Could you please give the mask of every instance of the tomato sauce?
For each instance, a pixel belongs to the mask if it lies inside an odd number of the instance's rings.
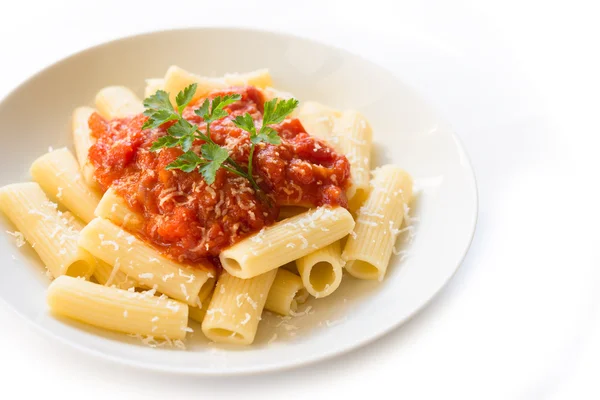
[[[162,149],[158,152],[150,152],[151,143],[166,133],[169,123],[155,129],[141,130],[147,118],[141,114],[133,117],[106,120],[94,112],[89,120],[89,126],[96,141],[89,151],[89,158],[95,169],[95,179],[103,190],[113,187],[126,201],[130,208],[144,216],[145,224],[139,234],[168,256],[181,262],[196,263],[209,259],[216,263],[219,253],[225,248],[275,221],[281,205],[300,205],[308,207],[323,205],[337,205],[348,207],[345,192],[350,180],[350,167],[347,158],[337,153],[324,142],[308,134],[298,119],[290,118],[273,127],[281,136],[281,145],[261,143],[256,146],[253,159],[253,176],[266,196],[259,196],[246,179],[221,169],[217,173],[215,182],[209,186],[197,170],[189,173],[178,170],[165,170],[166,166],[183,153],[179,148]],[[228,148],[231,158],[240,165],[247,167],[250,148],[249,134],[235,126],[231,120],[237,116],[248,113],[256,120],[262,120],[264,100],[262,93],[254,87],[239,87],[211,93],[208,98],[239,92],[241,100],[226,107],[229,116],[210,124],[210,135],[214,142]],[[203,97],[186,108],[183,113],[184,117],[205,132],[206,124],[193,111],[203,103]],[[193,144],[196,151],[203,142],[198,140]]]

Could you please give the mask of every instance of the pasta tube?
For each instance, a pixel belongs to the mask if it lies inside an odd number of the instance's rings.
[[[31,165],[30,172],[34,180],[39,183],[43,190],[51,196],[57,199],[66,207],[86,223],[90,221],[94,218],[94,211],[100,200],[100,196],[89,187],[82,179],[79,170],[78,162],[68,149],[62,148],[46,154],[39,158]]]
[[[224,79],[225,83],[229,86],[254,86],[263,89],[272,86],[273,82],[270,73],[268,69],[260,69],[253,71],[249,72],[240,74],[225,74]]]
[[[206,314],[207,308],[208,305],[202,305],[202,308],[201,306],[193,307],[189,307],[189,318],[201,324],[202,324]]]
[[[335,291],[339,286],[341,282],[343,273],[342,269],[343,263],[341,256],[340,240],[329,245],[297,260],[296,264],[304,286],[309,293],[316,298],[326,297]]]
[[[282,206],[280,209],[279,215],[277,220],[279,221],[296,216],[307,211],[307,207],[295,206]]]
[[[271,100],[275,98],[281,99],[285,99],[286,100],[294,97],[291,93],[278,90],[271,87],[265,87],[262,91],[262,92],[264,96],[267,101]],[[293,115],[298,112],[297,111],[296,109],[292,114]]]
[[[107,119],[122,118],[138,114],[144,111],[143,105],[139,98],[128,88],[121,86],[111,86],[101,89],[97,94],[95,100],[96,107],[101,116]]]
[[[116,270],[110,265],[101,260],[95,259],[96,263],[93,275],[97,282],[103,285],[110,286],[114,286],[118,288],[126,290],[140,286],[137,282],[129,277],[117,268]],[[85,224],[67,211],[61,216],[79,232],[84,229]]]
[[[119,269],[114,270],[114,267],[101,260],[97,259],[97,264],[93,276],[99,284],[107,286],[113,286],[120,289],[127,290],[131,288],[142,287],[139,283],[130,277]]]
[[[93,273],[96,262],[91,255],[77,244],[79,232],[60,215],[56,208],[56,204],[51,203],[37,183],[20,183],[6,186],[0,189],[0,208],[29,242],[49,271],[54,278],[65,275],[89,277]]]
[[[190,73],[177,66],[171,66],[167,71],[164,80],[164,90],[170,94],[171,101],[175,104],[175,98],[177,94],[186,87],[194,83],[197,83],[197,88],[192,100],[192,102],[197,100],[212,91],[218,89],[223,89],[228,86],[222,78],[209,78],[196,75]]]
[[[342,255],[343,259],[347,261],[345,268],[352,275],[361,279],[377,279],[382,280],[386,272],[399,229],[402,223],[407,205],[410,201],[412,196],[412,179],[408,173],[393,165],[385,165],[374,171],[374,178],[372,182],[372,190],[367,199],[365,204],[358,212],[354,233],[349,236]]]
[[[164,86],[164,79],[162,78],[152,78],[150,79],[146,79],[146,85],[144,93],[144,95],[146,98],[154,94],[159,90],[162,90]]]
[[[304,102],[300,107],[298,111],[298,117],[306,131],[310,134],[320,139],[328,141],[336,151],[341,151],[338,139],[332,135],[335,121],[341,114],[340,112],[316,102]]]
[[[332,208],[323,206],[310,210],[291,218],[278,222],[271,226],[264,228],[257,233],[246,238],[221,252],[220,259],[223,268],[232,275],[242,279],[251,278],[276,268],[289,262],[309,254],[334,242],[347,235],[354,228],[354,221],[351,215],[346,209],[339,207]]]
[[[91,188],[97,190],[98,188],[97,184],[94,179],[94,167],[88,160],[89,149],[96,141],[94,137],[92,136],[88,121],[91,115],[95,110],[89,107],[79,107],[74,110],[72,118],[72,125],[73,139],[75,148],[75,152],[84,182]]]
[[[116,193],[113,188],[109,188],[102,197],[95,210],[95,215],[109,220],[115,224],[133,232],[137,231],[142,227],[144,222],[142,216],[129,208],[124,199]]]
[[[100,285],[81,279],[62,276],[52,282],[48,289],[47,296],[47,302],[52,312],[87,324],[114,331],[132,334],[148,335],[159,338],[178,339],[186,338],[188,319],[188,306],[172,299],[158,297]]]
[[[92,108],[88,107],[79,107],[74,110],[72,118],[72,125],[73,139],[77,160],[80,166],[84,166],[87,160],[89,148],[95,143],[95,139],[92,136],[88,123],[90,116],[96,111]]]
[[[371,155],[372,139],[372,130],[367,120],[359,113],[355,111],[344,111],[334,124],[333,136],[339,139],[339,144],[341,151],[348,159],[351,165],[351,170],[352,182],[347,194],[351,210],[356,210],[365,200],[369,190],[370,159]]]
[[[308,297],[308,293],[305,289],[301,278],[297,275],[284,269],[278,268],[276,276],[269,292],[265,306],[265,309],[286,316],[291,315],[297,311],[298,305],[304,303]]]
[[[276,270],[272,270],[263,274],[250,279],[240,279],[223,272],[219,278],[212,298],[202,324],[202,329],[206,337],[218,343],[251,344],[254,340],[263,309],[270,289],[276,274]]]
[[[197,304],[198,300],[206,293],[210,292],[214,283],[213,275],[208,266],[204,269],[195,268],[177,263],[163,256],[156,250],[112,223],[106,219],[96,218],[87,225],[81,233],[79,244],[95,256],[105,262],[116,267],[146,287],[156,288],[160,292],[193,306]]]
[[[189,308],[189,318],[201,324],[205,316],[213,294],[211,291],[205,298],[201,298],[198,306]]]

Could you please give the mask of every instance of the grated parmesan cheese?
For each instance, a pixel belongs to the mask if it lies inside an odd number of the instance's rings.
[[[307,249],[309,244],[306,238],[302,235],[298,235],[298,236],[302,242],[302,246],[301,249]]]
[[[191,274],[192,275],[187,275],[183,273],[182,269],[179,269],[178,272],[179,276],[183,277],[188,278],[187,283],[192,283],[195,279],[195,275]]]
[[[327,320],[325,321],[327,326],[330,327],[332,327],[338,325],[342,323],[347,319],[345,317],[339,320],[335,320],[333,321]]]
[[[239,323],[242,325],[245,325],[250,321],[251,317],[252,316],[248,313],[245,313],[245,319]]]
[[[180,287],[182,292],[186,299],[187,300],[188,300],[190,296],[188,294],[187,289],[185,285],[185,284],[181,283],[183,284],[180,284]]]
[[[101,243],[99,243],[103,246],[109,246],[109,245],[113,246],[114,250],[117,251],[118,251],[120,247],[119,246],[115,241],[111,240],[101,240]]]
[[[179,311],[180,307],[180,305],[174,301],[168,301],[165,307],[175,313]]]
[[[355,223],[367,225],[369,226],[376,227],[380,225],[380,224],[373,221],[369,221],[364,219],[358,218]]]
[[[21,247],[24,245],[25,245],[25,240],[24,235],[19,231],[10,232],[12,231],[6,231],[6,233],[7,233],[15,238],[16,246],[20,248]]]

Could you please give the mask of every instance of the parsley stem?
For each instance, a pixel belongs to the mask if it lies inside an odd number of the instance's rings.
[[[232,165],[235,169],[241,172],[244,172],[244,169],[238,164],[230,157],[228,157],[227,162]]]
[[[224,165],[222,167],[228,171],[249,180],[255,191],[260,192],[261,190],[252,175],[252,163],[249,164],[248,173],[244,172],[246,171],[229,156],[226,160],[228,164],[232,165],[233,169]],[[215,144],[210,135],[210,123],[206,123],[206,134],[202,133],[198,128],[197,131],[201,136],[205,137],[207,142]],[[252,145],[251,150],[251,158],[254,149],[254,145]],[[204,140],[203,137],[200,138]]]
[[[247,179],[247,177],[245,173],[238,171],[230,167],[224,165],[221,167],[228,171],[237,175],[243,177]]]
[[[255,146],[255,145],[253,142],[250,147],[250,150],[248,160],[248,174],[251,178],[252,177],[253,167],[253,157]]]
[[[221,167],[228,171],[244,178],[248,180],[251,184],[256,192],[259,193],[261,192],[261,189],[253,178],[245,173],[246,172],[239,171],[235,169],[224,165]]]

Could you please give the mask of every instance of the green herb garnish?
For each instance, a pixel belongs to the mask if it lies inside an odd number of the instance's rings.
[[[232,121],[237,127],[249,133],[251,144],[248,162],[248,172],[252,176],[253,159],[254,151],[257,144],[262,142],[277,145],[282,143],[277,131],[270,127],[269,125],[281,123],[298,105],[298,99],[280,100],[276,98],[269,101],[265,102],[264,107],[263,119],[261,128],[257,131],[251,115],[247,113],[237,117]]]
[[[227,148],[220,146],[213,141],[210,135],[210,124],[229,115],[225,107],[241,99],[239,94],[219,96],[211,100],[206,99],[200,107],[194,111],[196,115],[202,117],[206,124],[206,132],[201,132],[197,125],[186,120],[182,114],[184,109],[191,101],[197,89],[197,84],[192,84],[177,94],[175,108],[171,103],[167,92],[160,90],[144,100],[145,114],[148,118],[141,129],[155,129],[166,122],[177,121],[167,129],[167,135],[161,137],[153,143],[150,150],[155,152],[163,148],[179,147],[183,151],[182,155],[166,166],[167,170],[178,169],[189,174],[198,168],[207,184],[212,184],[215,180],[217,171],[221,168],[247,179],[259,194],[261,190],[252,175],[254,150],[257,144],[263,142],[273,144],[281,143],[278,133],[268,125],[280,123],[297,107],[298,101],[294,99],[284,100],[274,99],[265,103],[262,127],[257,131],[251,116],[247,113],[234,119],[233,123],[241,129],[249,133],[251,144],[247,169],[237,164],[229,155]],[[200,155],[192,149],[193,143],[197,138],[206,142],[200,146]]]

